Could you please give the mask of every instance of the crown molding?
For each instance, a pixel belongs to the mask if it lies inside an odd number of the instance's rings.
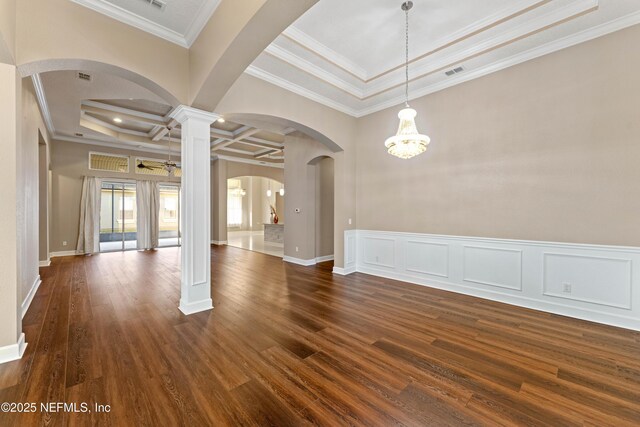
[[[412,90],[412,100],[501,70],[596,38],[615,32],[640,23],[640,11],[639,11],[579,32],[512,56],[502,60],[496,61],[481,68],[463,73],[439,83]],[[358,118],[392,107],[399,105],[404,101],[404,96],[400,95],[388,100],[360,109],[350,107],[295,84],[290,83],[284,79],[252,66],[245,71],[249,74],[329,107]],[[597,0],[585,0],[589,2],[597,4]]]
[[[220,3],[220,0],[211,1],[205,1],[184,34],[175,31],[129,11],[116,5],[109,3],[104,0],[70,0],[75,3],[107,16],[173,43],[185,48],[190,48]]]
[[[203,29],[219,5],[222,0],[217,0],[213,1],[204,1],[197,13],[195,18],[190,25],[184,35],[184,38],[188,47],[190,48],[196,40]]]
[[[45,125],[48,131],[50,136],[52,136],[55,134],[55,130],[48,105],[43,85],[39,73],[32,74],[32,80],[36,96]]]
[[[357,98],[364,98],[364,87],[359,87],[345,81],[334,74],[323,69],[293,53],[282,47],[276,45],[272,43],[266,48],[264,52],[309,74],[332,85],[337,88]]]
[[[275,85],[312,100],[349,115],[357,117],[357,110],[323,96],[312,91],[290,82],[285,79],[263,70],[251,64],[245,71],[245,73],[268,82]]]
[[[365,70],[352,61],[308,35],[294,26],[291,26],[282,33],[282,35],[305,48],[313,52],[317,55],[328,59],[339,67],[363,81],[367,80],[367,74]]]

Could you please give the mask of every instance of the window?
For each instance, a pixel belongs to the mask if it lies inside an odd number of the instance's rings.
[[[129,157],[127,156],[109,154],[94,152],[89,152],[89,169],[92,170],[108,171],[112,172],[129,173]]]
[[[180,187],[176,185],[160,185],[160,192],[159,234],[159,247],[174,246],[180,246]]]
[[[148,175],[163,176],[169,176],[168,172],[164,168],[164,164],[165,160],[155,159],[136,158],[135,166],[135,173],[138,174]],[[172,177],[181,177],[181,168],[179,167],[174,170]]]
[[[243,214],[242,209],[242,205],[243,191],[241,187],[241,180],[237,179],[228,179],[227,204],[227,222],[228,227],[240,227],[242,224],[242,218]]]

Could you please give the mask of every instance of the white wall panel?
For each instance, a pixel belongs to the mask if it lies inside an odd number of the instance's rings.
[[[640,275],[632,273],[640,270],[640,248],[513,240],[361,230],[350,230],[345,235],[345,254],[355,253],[355,265],[345,269],[342,273],[348,274],[355,271],[452,291],[511,304],[607,324],[640,330]]]

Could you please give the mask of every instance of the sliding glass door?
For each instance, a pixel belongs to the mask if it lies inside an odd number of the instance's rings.
[[[179,246],[181,237],[180,228],[180,187],[177,185],[168,185],[160,185],[160,202],[159,225],[159,247]]]
[[[131,183],[105,182],[102,183],[101,200],[100,235],[100,252],[119,251],[137,248],[137,220],[136,197],[136,185]]]

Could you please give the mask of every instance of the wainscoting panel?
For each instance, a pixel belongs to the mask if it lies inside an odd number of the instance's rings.
[[[576,300],[602,305],[606,305],[631,310],[632,271],[631,273],[632,262],[630,259],[612,258],[602,258],[590,256],[550,253],[544,253],[544,294],[551,296]]]
[[[437,243],[415,240],[407,240],[405,247],[406,259],[406,271],[448,278],[449,276],[449,245],[445,243]]]
[[[468,282],[522,291],[522,250],[505,249],[490,247],[471,246],[463,245],[463,281]]]
[[[348,274],[355,271],[475,296],[554,313],[632,329],[640,330],[640,270],[640,248],[467,237],[361,230],[351,230],[345,233],[345,270],[340,274]],[[355,254],[355,267],[349,262],[351,253]]]

